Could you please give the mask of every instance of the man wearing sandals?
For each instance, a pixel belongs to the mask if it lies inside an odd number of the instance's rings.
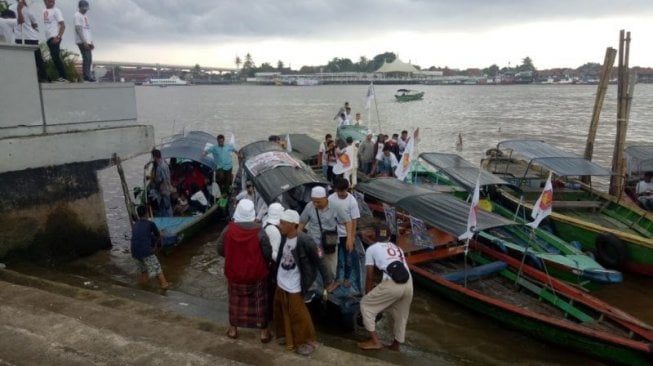
[[[280,217],[279,229],[282,235],[282,240],[278,255],[277,287],[274,300],[274,316],[276,332],[279,345],[285,345],[288,350],[307,356],[314,352],[317,347],[316,335],[312,320],[304,301],[304,295],[315,281],[318,269],[323,277],[326,290],[331,291],[337,286],[318,253],[316,244],[310,236],[298,230],[298,226],[300,219],[299,214],[293,210],[285,210]]]
[[[358,347],[365,350],[381,349],[385,346],[381,343],[375,330],[376,315],[387,309],[394,321],[393,331],[394,335],[393,343],[387,347],[395,351],[399,351],[401,343],[405,342],[405,331],[413,295],[412,277],[406,272],[403,283],[398,283],[389,276],[387,268],[392,263],[398,261],[409,271],[405,261],[403,251],[397,246],[389,241],[389,230],[380,224],[376,231],[376,243],[367,248],[365,262],[367,269],[366,284],[365,288],[366,294],[361,301],[360,308],[364,325],[369,334],[369,339],[363,342],[358,343]],[[374,289],[374,272],[375,268],[383,272],[383,279]]]
[[[225,257],[224,272],[228,285],[229,311],[229,320],[230,326],[226,336],[234,339],[238,337],[238,327],[256,328],[260,329],[260,342],[266,343],[273,339],[267,327],[269,322],[268,275],[268,264],[271,258],[272,249],[267,235],[259,223],[255,222],[255,212],[254,203],[246,198],[239,201],[234,212],[233,219],[223,231],[218,239],[217,246],[218,254]]]

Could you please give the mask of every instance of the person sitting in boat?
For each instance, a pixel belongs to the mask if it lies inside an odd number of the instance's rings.
[[[268,207],[263,199],[256,191],[251,181],[246,181],[246,189],[240,192],[236,197],[236,202],[246,198],[250,200],[255,203],[256,221],[260,223],[267,212]]]
[[[639,202],[646,210],[653,211],[653,180],[652,182],[653,175],[653,171],[645,172],[644,179],[639,182],[636,187],[636,195]]]
[[[174,210],[174,215],[177,216],[181,216],[188,210],[190,206],[189,204],[188,197],[185,191],[179,191],[179,194],[177,198]]]
[[[394,177],[394,170],[398,165],[398,161],[395,155],[392,151],[391,147],[387,145],[383,148],[383,152],[381,156],[375,160],[372,170],[372,175],[385,176]]]
[[[190,208],[192,212],[204,213],[208,207],[209,203],[204,193],[197,185],[198,184],[193,183],[191,187]]]
[[[348,126],[351,125],[351,120],[349,119],[347,119],[346,115],[344,112],[340,114],[338,122],[338,127]]]
[[[359,112],[358,111],[355,115],[354,125],[359,126],[362,124],[363,124],[363,122],[361,118],[361,113]]]

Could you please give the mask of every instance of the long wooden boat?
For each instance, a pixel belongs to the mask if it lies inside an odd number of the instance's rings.
[[[212,182],[212,174],[215,164],[212,158],[203,155],[205,148],[209,145],[215,144],[216,140],[215,136],[202,131],[190,131],[185,134],[173,136],[159,148],[163,158],[171,162],[171,177],[173,182],[178,181],[187,175],[190,169],[203,176],[207,182]],[[169,217],[155,217],[151,219],[157,226],[161,233],[161,245],[163,250],[168,250],[172,247],[179,245],[211,223],[212,219],[218,212],[218,205],[208,199],[210,205],[205,212],[199,212],[194,215],[186,214]],[[206,192],[208,197],[210,184],[198,188]]]
[[[406,260],[416,282],[451,300],[496,320],[507,326],[548,342],[583,352],[605,362],[629,365],[650,365],[653,360],[653,328],[640,320],[586,293],[529,266],[522,266],[520,261],[471,240],[467,254],[464,245],[456,239],[465,231],[469,206],[447,194],[417,194],[408,186],[403,190],[381,192],[375,180],[358,184],[357,189],[365,195],[365,200],[373,204],[381,202],[392,204],[399,212],[424,220],[432,234],[432,248],[417,247],[410,241],[410,229],[400,224],[397,241],[406,253]],[[481,210],[478,217],[479,229],[485,230],[504,220]]]
[[[288,152],[279,145],[268,141],[257,141],[242,147],[239,152],[241,159],[241,165],[236,180],[245,178],[251,181],[257,192],[268,205],[274,202],[280,202],[286,209],[291,208],[301,213],[305,206],[309,202],[311,189],[316,186],[322,186],[328,189],[328,184],[322,176],[316,173],[305,163],[301,159],[301,155]],[[358,261],[352,263],[352,272],[350,277],[351,287],[341,286],[325,297],[323,291],[322,281],[317,281],[306,296],[306,302],[310,301],[320,314],[327,308],[327,316],[349,329],[355,326],[360,315],[360,309],[359,304],[362,297],[364,280],[366,274],[364,262],[365,252],[362,243],[357,239],[355,243],[355,248],[358,254]]]
[[[422,99],[425,93],[421,91],[412,90],[408,89],[398,89],[396,94],[394,95],[396,100],[399,102],[413,101]]]
[[[576,179],[582,176],[611,176],[612,172],[590,161],[538,140],[507,140],[499,143],[496,149],[491,149],[489,156],[482,160],[482,167],[520,187],[522,193],[521,198],[512,191],[503,188],[498,191],[503,204],[514,209],[519,208],[530,214],[533,204],[541,193],[541,185],[551,171],[556,178],[553,190],[553,212],[551,216],[551,229],[559,236],[568,241],[576,241],[582,244],[584,250],[594,252],[598,260],[608,267],[653,276],[653,215],[631,204],[622,197],[614,197]]]
[[[599,284],[621,283],[624,276],[618,271],[605,268],[594,259],[572,244],[546,230],[539,228],[533,229],[525,225],[529,221],[524,216],[519,216],[496,201],[491,201],[491,196],[498,187],[507,187],[512,190],[518,191],[517,187],[499,177],[472,164],[457,154],[428,152],[420,154],[411,168],[408,179],[418,186],[442,192],[448,190],[454,195],[465,200],[470,200],[478,178],[481,195],[481,208],[515,221],[515,225],[508,225],[480,231],[477,239],[484,244],[495,247],[516,258],[522,258],[527,247],[529,253],[526,259],[529,264],[539,269],[546,270],[555,277],[581,286],[589,290],[596,289]]]

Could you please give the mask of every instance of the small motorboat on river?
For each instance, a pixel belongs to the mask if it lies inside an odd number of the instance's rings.
[[[396,95],[395,93],[395,97],[398,102],[402,102],[420,100],[423,98],[425,92],[408,89],[398,89]]]

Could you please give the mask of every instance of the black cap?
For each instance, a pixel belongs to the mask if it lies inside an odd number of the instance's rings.
[[[84,0],[80,0],[78,3],[78,7],[81,8],[83,7],[88,8],[89,6],[89,5],[88,1]]]

